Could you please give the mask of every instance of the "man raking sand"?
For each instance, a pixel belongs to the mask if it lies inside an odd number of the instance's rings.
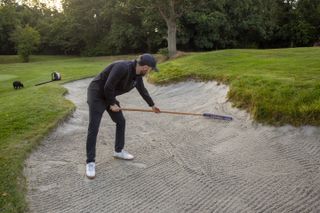
[[[125,144],[125,119],[120,107],[120,103],[116,100],[116,96],[126,93],[135,88],[137,89],[142,97],[155,113],[159,113],[160,109],[156,107],[153,101],[143,83],[143,76],[152,70],[158,71],[155,58],[150,54],[146,53],[138,57],[138,60],[128,61],[116,61],[108,66],[99,74],[93,79],[88,88],[87,93],[87,102],[89,106],[89,123],[87,136],[86,149],[87,156],[86,165],[86,176],[92,180],[95,176],[96,141],[102,116],[105,110],[107,111],[111,118],[116,124],[116,132],[114,152],[114,157],[120,159],[131,160],[135,157],[123,149]]]

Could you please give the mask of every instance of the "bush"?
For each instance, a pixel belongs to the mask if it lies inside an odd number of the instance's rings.
[[[160,48],[157,53],[162,55],[166,57],[169,57],[169,52],[167,48]]]
[[[22,58],[23,62],[27,62],[29,61],[29,57],[33,51],[35,51],[38,47],[40,43],[40,35],[38,31],[33,28],[29,26],[27,26],[23,28],[19,27],[13,32],[11,36],[11,40],[15,43],[16,48],[18,52],[18,55]]]

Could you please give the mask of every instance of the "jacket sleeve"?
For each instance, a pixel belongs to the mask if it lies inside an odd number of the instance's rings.
[[[126,67],[120,64],[115,64],[112,68],[111,70],[104,86],[104,93],[106,101],[107,106],[113,105],[117,103],[116,99],[115,98],[115,92],[116,86],[119,82],[125,75],[127,73],[126,71]]]
[[[150,107],[154,106],[154,103],[147,90],[144,85],[142,77],[137,77],[137,78],[136,82],[137,80],[136,89],[137,89],[139,93],[142,97],[147,103]]]

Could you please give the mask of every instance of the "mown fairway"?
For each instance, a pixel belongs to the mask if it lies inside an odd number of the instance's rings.
[[[314,125],[320,125],[320,48],[298,48],[296,49],[255,50],[228,50],[191,54],[187,56],[163,63],[159,67],[161,72],[150,75],[150,80],[157,83],[166,83],[193,78],[205,80],[215,79],[230,84],[230,89],[229,97],[236,106],[248,109],[255,119],[262,122],[277,124],[289,123],[295,125],[309,124]],[[64,82],[93,76],[102,70],[107,64],[116,59],[135,58],[135,56],[103,57],[89,58],[54,56],[37,56],[31,57],[31,63],[18,63],[18,58],[14,56],[0,56],[0,128],[0,211],[9,212],[23,212],[26,206],[24,199],[24,180],[22,176],[23,163],[27,155],[38,142],[67,115],[73,110],[74,105],[62,97],[66,91],[60,84]],[[60,72],[63,80],[35,87],[34,84],[50,80],[50,74],[54,71]],[[20,80],[26,88],[19,90],[14,90],[11,83],[15,80]]]
[[[166,83],[174,80],[178,81],[190,78],[195,78],[205,80],[215,79],[229,84],[230,88],[229,97],[235,106],[244,108],[249,110],[255,120],[266,123],[276,124],[276,125],[289,123],[295,125],[320,125],[320,48],[296,48],[294,49],[247,50],[226,50],[195,54],[165,63],[161,66],[162,70],[158,75],[154,75],[151,79],[155,82],[162,83]]]

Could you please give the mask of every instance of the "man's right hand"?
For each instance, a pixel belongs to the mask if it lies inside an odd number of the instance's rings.
[[[161,112],[159,108],[155,106],[152,106],[152,111],[156,113],[160,113]]]
[[[110,105],[110,110],[114,112],[118,112],[122,109],[116,104],[112,105]]]

